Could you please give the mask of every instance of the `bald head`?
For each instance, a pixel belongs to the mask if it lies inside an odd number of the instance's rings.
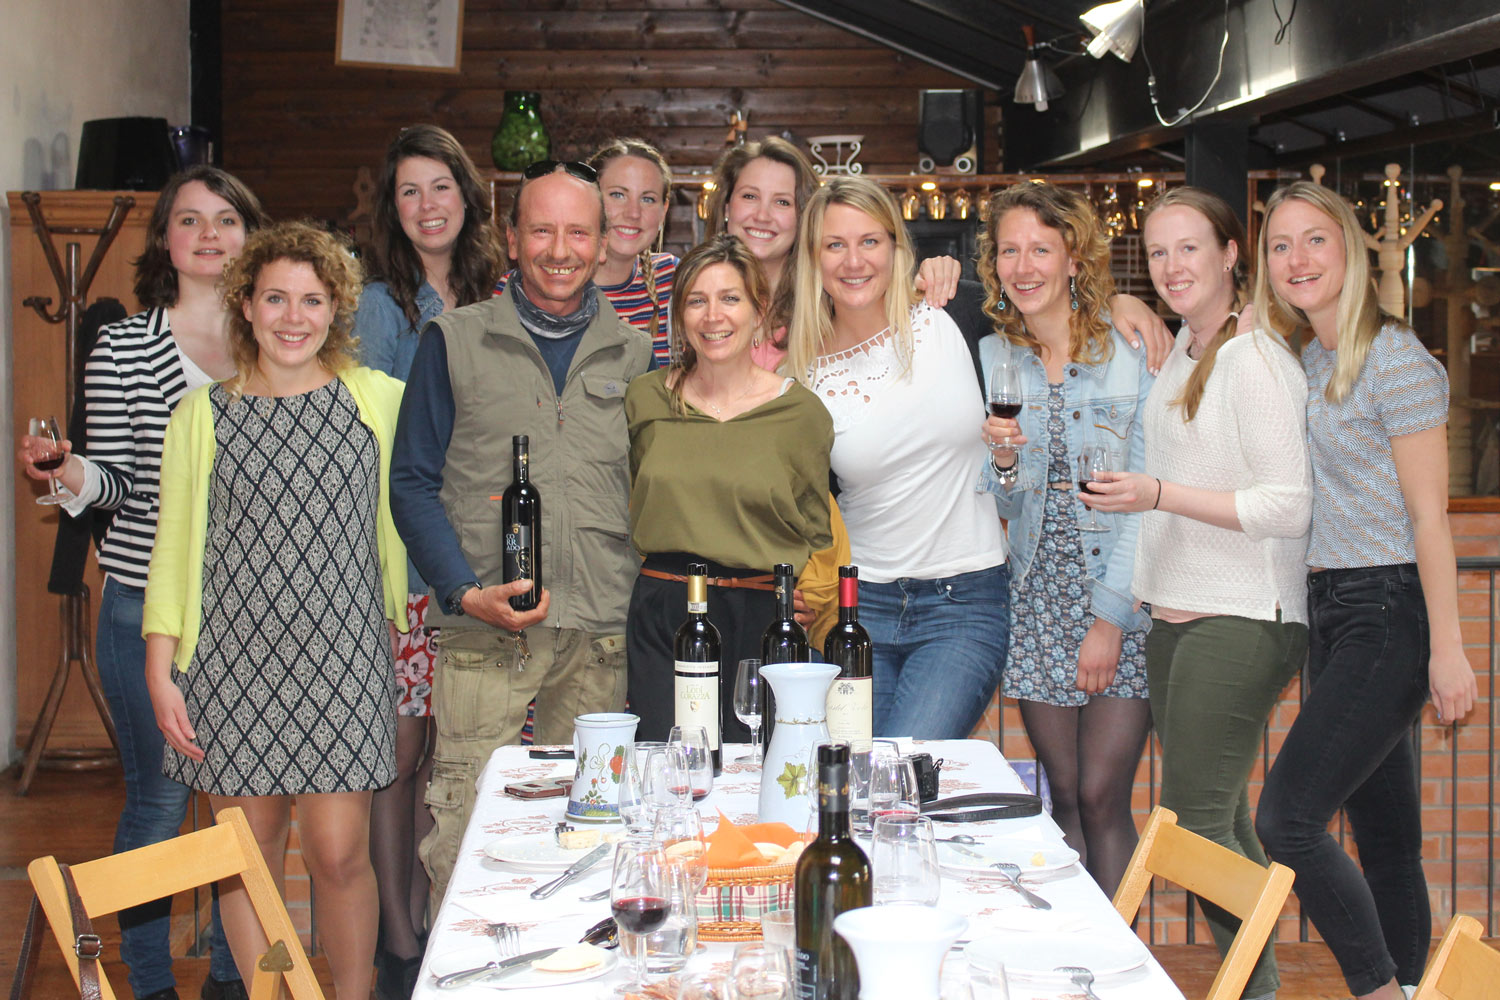
[[[507,237],[509,255],[517,262],[527,297],[537,306],[556,315],[567,315],[580,307],[583,291],[604,259],[606,253],[604,206],[599,186],[574,177],[560,167],[554,173],[524,182],[516,198]]]

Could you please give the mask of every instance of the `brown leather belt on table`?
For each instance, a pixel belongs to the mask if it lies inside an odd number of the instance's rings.
[[[748,577],[718,577],[710,576],[706,578],[708,586],[729,589],[746,589],[762,591],[771,591],[775,590],[773,574],[762,574]],[[643,567],[639,571],[640,575],[663,580],[686,583],[688,579],[687,575],[675,574]]]

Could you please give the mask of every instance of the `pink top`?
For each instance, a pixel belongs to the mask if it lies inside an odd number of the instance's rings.
[[[751,350],[752,361],[758,366],[768,371],[776,372],[787,355],[787,350],[774,346],[772,340],[784,340],[786,336],[786,327],[781,327],[776,330],[773,337],[752,345]]]

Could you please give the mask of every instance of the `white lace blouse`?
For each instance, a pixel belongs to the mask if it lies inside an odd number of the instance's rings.
[[[972,487],[987,454],[979,432],[986,411],[968,348],[956,325],[944,312],[919,303],[912,312],[914,346],[909,365],[903,364],[893,337],[884,333],[845,351],[820,357],[810,373],[809,385],[831,413],[835,434],[831,464],[840,484],[839,506],[849,535],[853,558],[864,580],[881,583],[903,578],[938,579],[1003,564],[1007,550],[993,500]]]

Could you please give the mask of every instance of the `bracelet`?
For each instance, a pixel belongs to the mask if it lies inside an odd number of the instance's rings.
[[[1158,493],[1155,501],[1153,504],[1152,510],[1158,510],[1162,492],[1162,484],[1159,478],[1155,477],[1158,485]]]

